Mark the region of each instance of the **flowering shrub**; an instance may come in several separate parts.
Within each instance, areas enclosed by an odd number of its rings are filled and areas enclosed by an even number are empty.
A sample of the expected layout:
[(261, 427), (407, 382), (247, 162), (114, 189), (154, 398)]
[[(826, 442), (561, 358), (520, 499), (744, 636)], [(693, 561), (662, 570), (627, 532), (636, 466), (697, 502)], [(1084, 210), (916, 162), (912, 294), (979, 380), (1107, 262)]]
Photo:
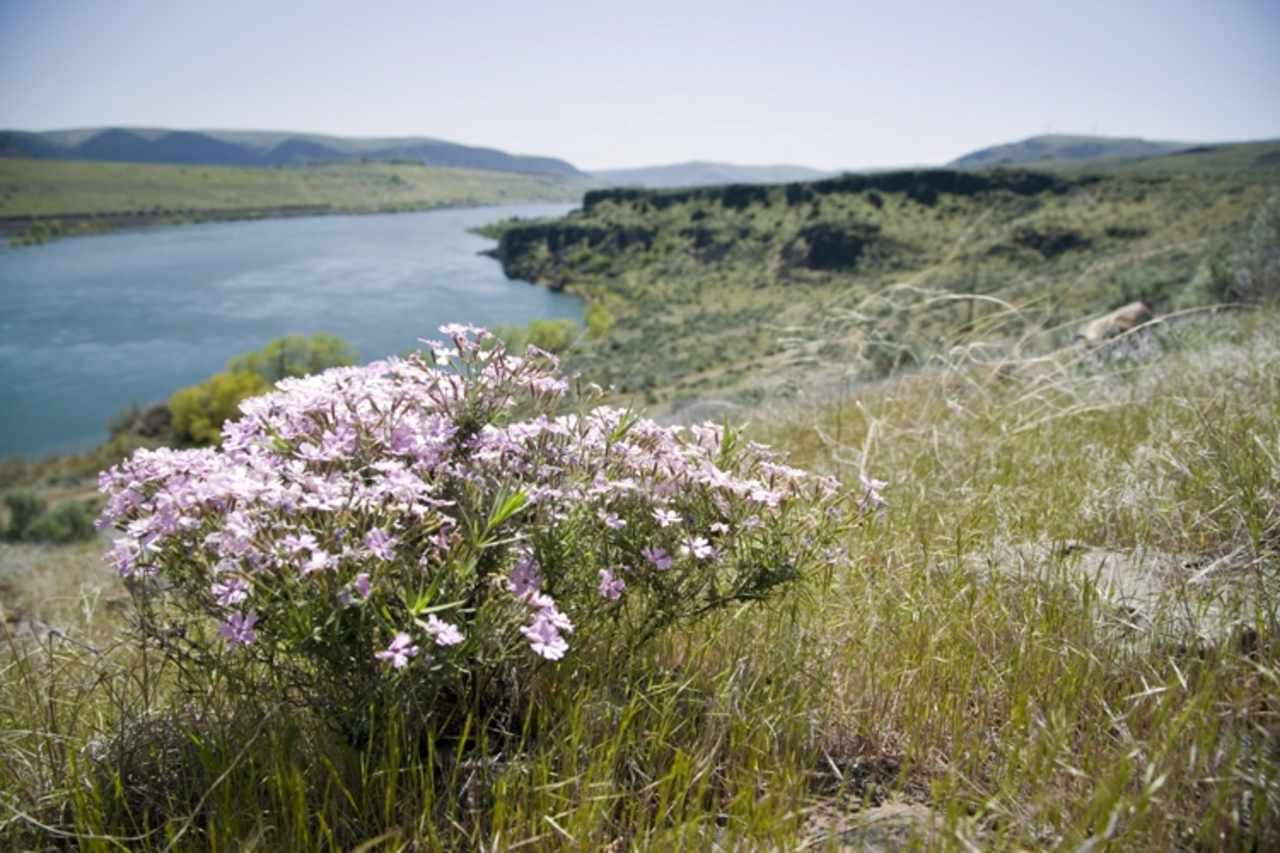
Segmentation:
[(514, 698), (531, 672), (553, 660), (580, 667), (635, 649), (668, 626), (730, 604), (758, 599), (837, 560), (836, 540), (857, 515), (834, 481), (785, 466), (769, 450), (713, 425), (670, 429), (615, 408), (553, 416), (567, 390), (553, 357), (531, 347), (524, 358), (511, 355), (483, 329), (445, 325), (452, 346), (430, 341), (424, 353), (280, 382), (274, 392), (244, 402), (240, 420), (226, 424), (220, 449), (143, 450), (99, 478), (108, 501), (100, 523), (122, 531), (109, 557), (123, 576), (151, 580), (134, 588), (165, 591), (166, 614), (182, 624), (154, 634), (182, 638), (205, 671), (269, 684), (347, 723), (372, 701), (393, 701), (436, 713)]

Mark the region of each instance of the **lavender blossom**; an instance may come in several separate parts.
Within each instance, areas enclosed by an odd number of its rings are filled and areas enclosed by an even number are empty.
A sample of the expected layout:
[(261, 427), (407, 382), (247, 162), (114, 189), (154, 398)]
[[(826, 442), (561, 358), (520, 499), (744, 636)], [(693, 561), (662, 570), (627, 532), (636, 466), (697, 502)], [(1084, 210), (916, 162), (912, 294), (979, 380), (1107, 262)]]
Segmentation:
[(219, 629), (219, 633), (231, 644), (248, 646), (253, 644), (258, 636), (254, 628), (258, 618), (257, 614), (252, 611), (246, 614), (234, 612), (223, 622)]
[(413, 644), (409, 634), (402, 632), (398, 632), (386, 650), (375, 653), (377, 659), (386, 662), (390, 662), (393, 668), (400, 669), (406, 666), (411, 658), (416, 656), (419, 651), (419, 646)]
[(606, 568), (599, 570), (600, 580), (598, 590), (600, 597), (613, 601), (619, 600), (626, 587), (626, 583), (621, 577), (615, 576), (611, 570)]
[(425, 631), (433, 636), (437, 646), (449, 646), (458, 644), (463, 642), (464, 638), (462, 633), (455, 625), (442, 621), (431, 613), (423, 626)]

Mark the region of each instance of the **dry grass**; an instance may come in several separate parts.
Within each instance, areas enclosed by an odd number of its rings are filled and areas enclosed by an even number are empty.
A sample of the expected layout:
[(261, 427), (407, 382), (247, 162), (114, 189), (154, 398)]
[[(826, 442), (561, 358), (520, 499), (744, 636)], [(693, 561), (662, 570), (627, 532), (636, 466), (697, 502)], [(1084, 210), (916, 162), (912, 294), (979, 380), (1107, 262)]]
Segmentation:
[[(1027, 360), (971, 344), (943, 362), (868, 389), (856, 400), (760, 408), (752, 435), (790, 447), (795, 462), (836, 473), (855, 487), (860, 473), (887, 480), (888, 507), (848, 544), (857, 567), (770, 608), (745, 608), (664, 640), (653, 654), (605, 677), (575, 680), (571, 665), (547, 674), (527, 726), (515, 739), (496, 744), (479, 729), (459, 743), (425, 744), (389, 737), (375, 750), (338, 742), (302, 709), (221, 708), (214, 684), (206, 695), (172, 695), (163, 673), (129, 644), (9, 641), (0, 713), (0, 834), (19, 848), (71, 844), (82, 848), (449, 849), (855, 849), (871, 837), (857, 824), (886, 802), (908, 819), (894, 836), (945, 849), (1267, 849), (1280, 844), (1280, 637), (1280, 341), (1274, 312), (1189, 321), (1103, 358), (1069, 351)], [(49, 571), (59, 579), (41, 593), (64, 603), (69, 635), (95, 636), (103, 610), (70, 606), (101, 577), (83, 566), (86, 550), (2, 552), (24, 594)], [(1097, 556), (1163, 565), (1152, 598), (1118, 601), (1096, 585)], [(1208, 622), (1183, 617), (1213, 610)]]

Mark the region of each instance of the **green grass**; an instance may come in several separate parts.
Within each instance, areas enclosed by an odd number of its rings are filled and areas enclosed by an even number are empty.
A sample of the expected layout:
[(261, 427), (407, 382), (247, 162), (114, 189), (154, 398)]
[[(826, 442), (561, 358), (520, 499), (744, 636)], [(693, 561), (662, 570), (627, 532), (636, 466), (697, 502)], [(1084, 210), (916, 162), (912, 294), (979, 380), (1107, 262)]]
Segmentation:
[[(746, 608), (665, 636), (651, 654), (580, 679), (570, 661), (541, 673), (524, 724), (504, 735), (476, 726), (445, 740), (399, 738), (394, 718), (376, 746), (355, 747), (335, 738), (304, 707), (223, 708), (215, 685), (204, 695), (175, 695), (156, 659), (142, 659), (105, 603), (119, 595), (118, 582), (86, 566), (91, 548), (4, 551), (10, 594), (71, 637), (5, 642), (0, 713), (0, 835), (17, 848), (73, 843), (83, 849), (706, 849), (858, 849), (860, 817), (880, 803), (922, 803), (934, 818), (915, 838), (943, 849), (1268, 849), (1280, 842), (1280, 635), (1280, 358), (1279, 317), (1273, 311), (1194, 316), (1102, 358), (1067, 349), (1033, 359), (960, 360), (892, 379), (839, 403), (766, 401), (752, 412), (751, 436), (790, 448), (794, 462), (836, 474), (855, 487), (860, 473), (888, 480), (886, 509), (847, 543), (856, 567), (767, 608)], [(1170, 564), (1151, 600), (1119, 603), (1101, 592), (1083, 566), (1090, 553), (1115, 560), (1157, 556)], [(1210, 614), (1199, 635), (1186, 626), (1194, 614)]]
[[(512, 173), (388, 163), (348, 163), (289, 168), (251, 168), (60, 161), (0, 158), (0, 217), (67, 217), (89, 214), (126, 220), (204, 218), (230, 212), (240, 217), (287, 213), (289, 208), (358, 212), (399, 211), (434, 207), (508, 203), (520, 201), (573, 201), (580, 197), (583, 185), (571, 180)], [(64, 231), (111, 224), (108, 218), (85, 223), (69, 220), (55, 224)]]

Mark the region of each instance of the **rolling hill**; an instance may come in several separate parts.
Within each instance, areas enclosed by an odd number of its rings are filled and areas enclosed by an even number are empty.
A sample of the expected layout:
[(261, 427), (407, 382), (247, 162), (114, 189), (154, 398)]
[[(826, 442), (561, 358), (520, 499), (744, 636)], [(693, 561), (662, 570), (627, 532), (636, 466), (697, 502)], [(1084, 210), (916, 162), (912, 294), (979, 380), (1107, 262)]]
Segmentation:
[(658, 188), (700, 186), (735, 183), (762, 184), (821, 179), (829, 174), (809, 167), (789, 165), (745, 166), (718, 162), (693, 161), (684, 163), (658, 166), (594, 171), (590, 175), (598, 182), (608, 186)]
[(233, 132), (135, 128), (94, 128), (47, 132), (0, 131), (0, 156), (33, 158), (185, 165), (209, 165), (255, 167), (302, 165), (319, 162), (368, 161), (410, 161), (424, 165), (522, 173), (563, 177), (580, 177), (584, 174), (567, 161), (550, 157), (511, 154), (497, 149), (469, 146), (428, 137), (382, 138), (349, 138), (309, 134), (249, 131)]
[(965, 154), (946, 164), (951, 168), (984, 168), (997, 166), (1038, 164), (1048, 161), (1088, 161), (1108, 159), (1129, 159), (1161, 155), (1193, 147), (1192, 143), (1161, 141), (1150, 141), (1145, 139), (1079, 135), (1041, 135), (1010, 143), (987, 147)]

